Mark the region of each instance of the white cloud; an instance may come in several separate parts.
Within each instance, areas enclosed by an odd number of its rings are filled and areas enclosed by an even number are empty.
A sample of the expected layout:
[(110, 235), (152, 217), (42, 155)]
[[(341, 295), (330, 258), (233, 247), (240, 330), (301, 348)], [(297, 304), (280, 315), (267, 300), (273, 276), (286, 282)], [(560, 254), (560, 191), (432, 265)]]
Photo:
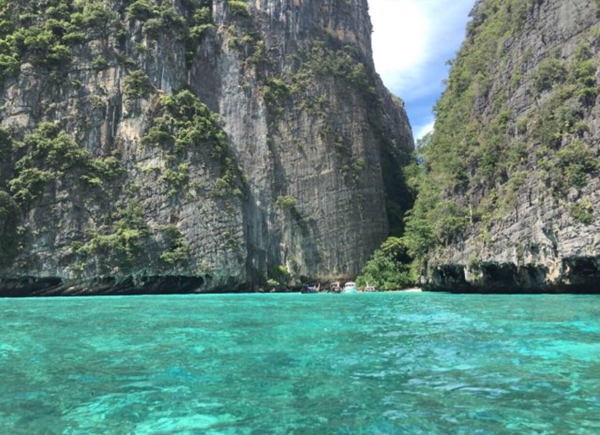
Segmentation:
[(441, 82), (446, 78), (448, 69), (445, 61), (454, 58), (464, 37), (468, 15), (476, 0), (370, 0), (370, 14), (374, 29), (372, 40), (375, 66), (386, 86), (406, 102), (411, 123), (418, 138), (426, 133), (425, 129), (432, 121), (431, 109), (443, 90)]
[(419, 126), (416, 126), (414, 134), (415, 140), (415, 141), (421, 138), (427, 134), (433, 131), (434, 127), (434, 121), (432, 121), (427, 124)]
[(427, 58), (427, 48), (431, 43), (430, 38), (432, 31), (430, 18), (426, 16), (427, 11), (421, 6), (418, 0), (372, 0), (370, 6), (370, 12), (374, 25), (373, 42), (374, 58), (378, 71), (386, 83), (393, 83), (398, 77), (398, 73), (402, 72), (406, 73), (423, 64)]
[(453, 57), (464, 36), (464, 28), (468, 13), (474, 4), (474, 0), (370, 0), (370, 14), (374, 26), (373, 41), (374, 58), (377, 70), (388, 87), (393, 88), (399, 87), (399, 92), (409, 88), (411, 83), (419, 79), (432, 60), (447, 56), (443, 62)]

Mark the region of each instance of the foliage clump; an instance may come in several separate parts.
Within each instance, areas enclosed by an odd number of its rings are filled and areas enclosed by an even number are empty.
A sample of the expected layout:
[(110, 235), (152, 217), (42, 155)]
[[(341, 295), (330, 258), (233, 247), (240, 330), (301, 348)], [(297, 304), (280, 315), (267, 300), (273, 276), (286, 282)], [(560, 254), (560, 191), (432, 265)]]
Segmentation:
[(158, 2), (154, 0), (137, 0), (126, 8), (126, 17), (131, 20), (136, 20), (143, 23), (143, 30), (145, 34), (154, 39), (158, 39), (163, 35), (172, 35), (186, 44), (186, 60), (189, 67), (195, 55), (196, 49), (208, 32), (214, 29), (212, 14), (212, 0), (186, 0), (182, 2), (183, 9), (182, 13), (166, 2)]
[(143, 71), (139, 70), (135, 70), (130, 73), (125, 77), (124, 84), (124, 88), (125, 94), (131, 98), (137, 99), (138, 98), (146, 98), (152, 90), (152, 86), (149, 78)]
[(19, 236), (17, 229), (20, 213), (20, 209), (18, 205), (11, 196), (11, 195), (0, 189), (0, 265), (3, 265), (11, 261), (14, 256), (19, 244)]
[(567, 74), (567, 70), (561, 61), (553, 58), (549, 58), (540, 63), (532, 78), (533, 82), (533, 87), (537, 94), (542, 92), (551, 90), (556, 83), (561, 83), (565, 81)]
[(208, 144), (212, 145), (212, 155), (217, 159), (225, 158), (227, 154), (227, 137), (219, 123), (219, 116), (211, 111), (190, 90), (184, 89), (172, 95), (166, 95), (161, 98), (162, 110), (153, 120), (152, 126), (142, 140), (145, 145), (160, 146), (176, 152), (182, 152), (194, 148), (198, 148)]
[(169, 189), (166, 196), (172, 197), (176, 196), (180, 192), (189, 184), (189, 168), (188, 164), (184, 163), (180, 163), (175, 169), (166, 169), (160, 180), (167, 185)]
[(285, 196), (278, 196), (276, 202), (277, 206), (281, 208), (282, 209), (290, 209), (296, 206), (297, 200), (293, 196), (287, 195), (283, 195)]
[[(111, 9), (106, 2), (99, 0), (35, 0), (24, 2), (0, 0), (0, 85), (7, 79), (18, 75), (22, 63), (29, 62), (39, 71), (54, 73), (57, 78), (66, 76), (69, 66), (81, 45), (97, 39), (107, 40), (114, 34), (122, 44), (127, 34), (126, 27), (129, 21), (140, 21), (144, 34), (154, 39), (158, 39), (163, 35), (170, 35), (184, 42), (186, 47), (186, 58), (189, 64), (195, 55), (195, 50), (207, 33), (213, 28), (211, 0), (184, 0), (180, 7), (175, 7), (171, 2), (152, 0), (128, 0), (116, 10)], [(100, 70), (106, 67), (110, 60), (98, 58), (94, 68)]]
[(170, 155), (169, 161), (170, 165), (161, 180), (169, 186), (168, 196), (174, 196), (188, 184), (190, 178), (189, 167), (181, 161), (190, 151), (202, 152), (207, 151), (211, 158), (220, 163), (223, 169), (222, 175), (215, 180), (214, 196), (221, 197), (232, 195), (241, 196), (242, 192), (239, 187), (239, 170), (235, 165), (230, 153), (227, 137), (220, 124), (219, 115), (210, 111), (190, 90), (184, 89), (173, 95), (166, 95), (161, 98), (162, 106), (151, 127), (142, 139), (143, 145), (160, 147)]
[(582, 141), (578, 140), (570, 143), (556, 152), (552, 159), (542, 162), (547, 175), (547, 181), (550, 185), (554, 193), (560, 197), (564, 197), (569, 188), (574, 188), (579, 191), (585, 186), (588, 174), (596, 174), (600, 166), (596, 156), (592, 152)]
[(247, 3), (245, 1), (241, 0), (228, 0), (227, 3), (229, 7), (230, 13), (234, 16), (244, 17), (248, 17), (249, 16), (248, 7)]
[(131, 200), (124, 208), (113, 213), (107, 223), (94, 230), (88, 230), (86, 234), (87, 244), (77, 243), (71, 248), (75, 254), (82, 256), (85, 260), (95, 258), (99, 272), (127, 272), (132, 268), (143, 252), (144, 242), (150, 234), (150, 230), (144, 218), (144, 211), (140, 204)]
[(377, 100), (378, 93), (372, 76), (361, 60), (361, 56), (358, 52), (356, 47), (349, 45), (345, 45), (340, 49), (334, 50), (328, 47), (326, 41), (318, 41), (313, 44), (310, 53), (308, 66), (313, 73), (319, 76), (332, 76), (346, 80), (358, 88), (361, 89), (370, 100)]
[(41, 196), (45, 188), (50, 182), (64, 178), (71, 174), (79, 176), (79, 180), (89, 182), (89, 184), (101, 184), (103, 179), (109, 179), (117, 177), (121, 172), (119, 162), (112, 156), (105, 158), (93, 158), (90, 152), (76, 144), (71, 137), (56, 123), (49, 123), (45, 122), (40, 124), (21, 141), (15, 143), (14, 148), (17, 159), (15, 166), (15, 175), (8, 183), (13, 198), (21, 205), (26, 204)]
[(272, 113), (277, 114), (281, 114), (283, 111), (282, 106), (282, 102), (290, 98), (290, 90), (287, 84), (282, 79), (270, 79), (264, 87), (263, 90), (263, 97), (267, 106)]
[(365, 265), (361, 273), (356, 280), (358, 287), (364, 287), (368, 285), (372, 285), (378, 290), (397, 290), (405, 288), (415, 284), (416, 280), (414, 273), (409, 264), (410, 261), (404, 241), (400, 238), (395, 237), (391, 237), (386, 240)]
[(190, 247), (187, 241), (177, 226), (171, 224), (162, 226), (160, 229), (167, 241), (168, 247), (160, 256), (160, 258), (164, 263), (170, 267), (184, 267), (188, 265), (190, 258)]
[(103, 222), (94, 229), (86, 230), (82, 241), (73, 242), (71, 246), (72, 253), (76, 256), (78, 263), (74, 263), (73, 271), (79, 274), (86, 272), (105, 274), (125, 274), (141, 268), (152, 267), (161, 270), (183, 269), (189, 266), (190, 256), (190, 246), (186, 239), (177, 226), (172, 224), (162, 225), (153, 228), (147, 223), (145, 211), (140, 203), (131, 199), (124, 203), (120, 203), (114, 212), (104, 217)]
[(126, 12), (128, 18), (141, 21), (145, 21), (153, 17), (156, 13), (155, 8), (155, 4), (148, 0), (136, 0), (127, 7)]
[(288, 285), (291, 279), (291, 275), (288, 269), (285, 265), (276, 265), (268, 268), (268, 284), (276, 286), (280, 285), (283, 286)]
[(18, 74), (20, 64), (27, 62), (42, 70), (66, 73), (73, 56), (73, 48), (95, 38), (106, 38), (111, 34), (120, 32), (122, 26), (118, 12), (110, 10), (103, 1), (59, 0), (35, 0), (27, 2), (15, 2), (3, 0), (0, 4), (0, 84), (5, 80)]
[(573, 219), (577, 222), (581, 223), (585, 225), (589, 225), (593, 223), (595, 219), (594, 216), (592, 204), (589, 201), (585, 200), (573, 205), (570, 209), (570, 214)]
[(161, 33), (172, 33), (179, 37), (184, 38), (187, 30), (186, 21), (184, 17), (172, 6), (166, 2), (157, 3), (153, 1), (145, 0), (136, 0), (126, 8), (126, 17), (131, 20), (136, 20), (143, 23), (143, 29), (146, 34), (154, 38), (158, 38)]

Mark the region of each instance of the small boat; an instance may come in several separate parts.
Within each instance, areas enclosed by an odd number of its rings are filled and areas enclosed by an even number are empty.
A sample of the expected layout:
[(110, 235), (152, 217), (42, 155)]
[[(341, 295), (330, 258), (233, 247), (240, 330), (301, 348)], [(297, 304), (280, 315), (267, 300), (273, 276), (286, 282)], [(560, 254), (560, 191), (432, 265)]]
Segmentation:
[(367, 284), (367, 286), (366, 286), (364, 291), (367, 292), (373, 292), (375, 291), (375, 287), (373, 285)]
[(340, 293), (342, 290), (341, 286), (339, 281), (337, 282), (335, 282), (331, 283), (329, 290), (330, 293)]
[(344, 293), (355, 293), (358, 291), (357, 286), (355, 282), (346, 282), (342, 291)]
[(301, 293), (305, 294), (310, 293), (319, 293), (321, 289), (319, 284), (315, 286), (306, 285), (306, 284), (302, 286)]

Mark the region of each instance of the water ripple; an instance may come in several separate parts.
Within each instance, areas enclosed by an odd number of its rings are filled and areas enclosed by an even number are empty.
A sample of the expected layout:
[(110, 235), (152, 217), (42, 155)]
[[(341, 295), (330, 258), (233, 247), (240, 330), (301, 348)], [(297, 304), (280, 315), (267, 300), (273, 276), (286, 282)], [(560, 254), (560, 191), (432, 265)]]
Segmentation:
[(600, 300), (593, 296), (470, 296), (396, 293), (355, 295), (241, 295), (28, 299), (0, 299), (0, 386), (0, 433), (15, 435), (48, 434), (78, 435), (101, 434), (199, 434), (208, 435), (323, 434), (442, 435), (567, 434), (590, 435), (600, 433)]

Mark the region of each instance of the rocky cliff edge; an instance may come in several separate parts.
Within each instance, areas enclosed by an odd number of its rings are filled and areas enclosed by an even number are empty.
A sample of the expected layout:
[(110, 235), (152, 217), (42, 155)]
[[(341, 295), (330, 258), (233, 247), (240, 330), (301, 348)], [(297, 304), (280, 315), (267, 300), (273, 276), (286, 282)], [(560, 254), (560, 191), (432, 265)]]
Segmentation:
[(412, 148), (412, 134), (402, 104), (385, 90), (372, 65), (370, 40), (371, 26), (365, 0), (273, 0), (89, 1), (9, 1), (0, 10), (0, 157), (0, 290), (4, 295), (193, 292), (260, 289), (309, 279), (322, 280), (354, 276), (389, 232), (389, 218), (399, 219), (407, 207), (401, 169)]

